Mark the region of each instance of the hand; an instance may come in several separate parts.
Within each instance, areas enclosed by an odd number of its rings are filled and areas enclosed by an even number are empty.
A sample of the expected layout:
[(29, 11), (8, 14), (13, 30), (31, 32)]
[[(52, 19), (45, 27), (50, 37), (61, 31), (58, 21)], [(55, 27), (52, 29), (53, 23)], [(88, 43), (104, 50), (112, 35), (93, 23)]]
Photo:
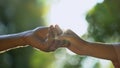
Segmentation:
[(54, 28), (52, 27), (51, 26), (48, 34), (48, 43), (50, 47), (49, 46), (49, 50), (53, 50), (52, 51), (57, 49), (57, 48), (61, 47), (60, 43), (61, 45), (61, 40), (58, 39), (59, 36), (63, 34), (63, 32), (59, 26), (57, 25), (56, 24)]
[(26, 44), (30, 45), (34, 47), (43, 51), (49, 52), (50, 51), (54, 51), (49, 49), (50, 45), (49, 47), (48, 43), (52, 45), (52, 40), (51, 42), (48, 40), (47, 40), (49, 29), (51, 30), (55, 28), (52, 26), (49, 27), (39, 27), (33, 30), (27, 31), (24, 36), (24, 37)]
[[(66, 40), (66, 41), (70, 43), (68, 44), (61, 45), (65, 47), (66, 47), (74, 52), (78, 54), (79, 54), (83, 55), (87, 53), (87, 47), (88, 49), (87, 43), (89, 42), (87, 42), (82, 39), (76, 34), (71, 30), (66, 30), (68, 31), (65, 31), (63, 35), (59, 36), (59, 39), (62, 40)], [(66, 46), (66, 45), (67, 45), (68, 46)]]
[(67, 40), (72, 43), (77, 43), (80, 42), (78, 43), (86, 42), (84, 40), (80, 38), (77, 34), (72, 31), (73, 30), (68, 29), (68, 30), (64, 32), (65, 33), (58, 38)]
[[(70, 30), (68, 30), (64, 33), (61, 28), (57, 25), (56, 24), (54, 29), (50, 28), (52, 29), (49, 30), (48, 39), (50, 43), (52, 40), (52, 45), (49, 44), (51, 50), (54, 50), (60, 47), (68, 47), (70, 44), (70, 40), (71, 42), (74, 37), (75, 37), (75, 39), (80, 37), (78, 36), (73, 32)], [(76, 42), (76, 41), (75, 40), (75, 42)]]

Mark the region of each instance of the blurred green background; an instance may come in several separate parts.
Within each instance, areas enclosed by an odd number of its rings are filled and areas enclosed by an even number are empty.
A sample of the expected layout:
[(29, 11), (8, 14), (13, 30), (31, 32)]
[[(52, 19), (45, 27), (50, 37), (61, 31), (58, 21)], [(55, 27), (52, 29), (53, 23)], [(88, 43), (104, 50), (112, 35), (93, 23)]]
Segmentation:
[[(86, 56), (76, 55), (77, 54), (72, 55), (66, 52), (66, 49), (62, 48), (55, 51), (56, 52), (48, 53), (40, 51), (39, 51), (29, 46), (29, 47), (15, 49), (4, 53), (0, 54), (0, 68), (84, 68), (87, 66), (91, 66), (86, 68), (99, 68), (103, 68), (101, 63), (99, 59), (91, 57)], [(50, 4), (47, 2), (50, 0), (0, 0), (0, 33), (1, 35), (15, 33), (21, 32), (27, 30), (33, 29), (39, 26), (46, 26), (48, 22), (46, 20), (47, 13), (49, 12)], [(96, 42), (107, 42), (111, 43), (118, 42), (120, 41), (120, 29), (119, 31), (120, 23), (120, 3), (119, 5), (120, 1), (118, 0), (104, 0), (104, 2), (96, 4), (96, 6), (91, 9), (87, 14), (86, 16), (86, 20), (87, 20), (89, 25), (88, 30), (88, 31), (82, 38), (89, 41)], [(114, 68), (111, 62), (109, 60), (109, 64), (107, 68)]]

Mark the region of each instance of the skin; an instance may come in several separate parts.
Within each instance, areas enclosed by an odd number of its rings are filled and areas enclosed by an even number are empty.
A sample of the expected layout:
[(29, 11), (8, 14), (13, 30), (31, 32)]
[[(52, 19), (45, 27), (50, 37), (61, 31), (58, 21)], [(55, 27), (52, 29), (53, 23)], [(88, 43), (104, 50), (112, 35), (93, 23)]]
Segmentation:
[[(119, 58), (118, 60), (119, 56), (118, 55), (120, 50), (120, 46), (119, 42), (118, 44), (112, 44), (100, 43), (96, 43), (88, 42), (82, 39), (72, 31), (70, 30), (66, 30), (68, 31), (64, 32), (59, 28), (60, 27), (56, 25), (54, 28), (53, 26), (47, 27), (39, 27), (35, 29), (19, 33), (15, 34), (3, 35), (0, 36), (0, 50), (1, 52), (4, 51), (12, 49), (18, 47), (23, 47), (27, 45), (33, 46), (34, 47), (40, 50), (47, 52), (53, 51), (60, 47), (66, 47), (72, 51), (80, 55), (87, 55), (99, 58), (110, 60), (112, 61), (115, 67), (115, 68), (119, 68), (120, 67)], [(117, 51), (118, 53), (115, 52)]]
[[(50, 34), (47, 33), (50, 33), (49, 30), (54, 30), (54, 27), (52, 26), (48, 27), (39, 27), (32, 30), (30, 30), (23, 32), (15, 34), (3, 35), (0, 36), (0, 52), (4, 52), (8, 50), (15, 49), (13, 48), (26, 47), (24, 46), (28, 45), (32, 46), (40, 50), (47, 52), (54, 51), (54, 49), (50, 49), (50, 45), (53, 45), (53, 39), (51, 42), (50, 38), (52, 37)], [(47, 38), (48, 36), (49, 38)]]
[(73, 32), (70, 30), (68, 30), (65, 35), (66, 36), (61, 37), (67, 40), (71, 43), (69, 47), (67, 47), (67, 48), (76, 53), (80, 55), (84, 55), (91, 56), (104, 59), (111, 60), (113, 63), (115, 67), (115, 68), (119, 68), (120, 66), (120, 65), (119, 61), (118, 56), (114, 47), (116, 47), (116, 45), (120, 45), (120, 44), (113, 44), (99, 43), (88, 42), (84, 40), (79, 37), (77, 37), (77, 35)]
[[(84, 55), (91, 56), (104, 59), (111, 60), (113, 63), (115, 67), (115, 68), (119, 68), (120, 66), (120, 62), (118, 58), (119, 58), (118, 54), (116, 53), (116, 49), (114, 48), (118, 48), (118, 52), (120, 52), (120, 44), (118, 43), (119, 44), (114, 44), (100, 43), (101, 42), (98, 43), (88, 42), (82, 39), (76, 34), (71, 30), (67, 30), (67, 31), (60, 35), (58, 35), (58, 39), (62, 41), (61, 42), (57, 42), (56, 48), (61, 46), (62, 47), (66, 47), (75, 53), (80, 55)], [(61, 32), (61, 29), (57, 26), (56, 30), (57, 29), (58, 31), (58, 28)], [(63, 43), (63, 40), (66, 40), (67, 43)]]

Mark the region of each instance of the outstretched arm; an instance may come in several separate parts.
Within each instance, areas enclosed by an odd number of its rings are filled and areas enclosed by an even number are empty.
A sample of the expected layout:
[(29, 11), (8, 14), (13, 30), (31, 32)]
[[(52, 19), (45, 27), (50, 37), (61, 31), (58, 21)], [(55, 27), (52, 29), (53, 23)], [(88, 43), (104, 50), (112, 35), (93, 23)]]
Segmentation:
[(2, 35), (0, 37), (0, 51), (2, 51), (6, 50), (20, 46), (25, 46), (25, 44), (26, 44), (24, 40), (23, 33), (20, 33), (16, 34)]
[(120, 57), (116, 51), (116, 48), (119, 48), (117, 49), (120, 53), (120, 44), (119, 43), (117, 44), (112, 44), (108, 43), (110, 44), (102, 43), (98, 43), (88, 42), (82, 39), (73, 32), (74, 31), (69, 30), (68, 31), (64, 33), (64, 35), (59, 38), (65, 39), (69, 41), (71, 43), (69, 47), (66, 48), (68, 48), (74, 52), (81, 55), (87, 55), (99, 58), (111, 60), (115, 66), (117, 68), (119, 65), (120, 67), (119, 58)]
[(53, 51), (56, 49), (50, 49), (51, 45), (55, 44), (52, 42), (54, 41), (49, 38), (53, 36), (51, 34), (50, 33), (48, 37), (49, 30), (54, 30), (54, 27), (52, 26), (48, 27), (39, 27), (32, 30), (29, 30), (24, 32), (13, 34), (5, 35), (1, 35), (0, 38), (0, 52), (12, 49), (18, 47), (23, 46), (30, 45), (34, 47), (43, 51), (50, 52), (48, 51)]
[(96, 43), (88, 42), (82, 39), (73, 32), (74, 31), (69, 30), (62, 36), (65, 36), (61, 38), (63, 38), (69, 41), (70, 41), (71, 44), (70, 47), (67, 48), (72, 49), (73, 47), (77, 49), (79, 51), (78, 54), (80, 54), (92, 56), (96, 57), (110, 60), (115, 59), (117, 59), (117, 55), (114, 47), (113, 46), (115, 45), (111, 44), (100, 43)]
[[(120, 46), (119, 42), (118, 44), (112, 44), (108, 43), (110, 44), (102, 43), (98, 43), (88, 42), (82, 39), (76, 34), (72, 31), (70, 30), (65, 31), (67, 32), (62, 32), (62, 34), (58, 35), (57, 34), (57, 39), (53, 39), (56, 41), (59, 41), (57, 42), (56, 42), (56, 46), (52, 47), (55, 48), (62, 47), (66, 47), (72, 51), (80, 55), (86, 55), (95, 57), (104, 59), (111, 60), (115, 66), (115, 68), (116, 68), (120, 67), (120, 63), (119, 58), (120, 58), (119, 54), (120, 50)], [(61, 30), (57, 25), (57, 28), (55, 28), (59, 31), (61, 31)], [(54, 31), (52, 32), (56, 32), (58, 31)], [(53, 38), (55, 38), (54, 35)]]

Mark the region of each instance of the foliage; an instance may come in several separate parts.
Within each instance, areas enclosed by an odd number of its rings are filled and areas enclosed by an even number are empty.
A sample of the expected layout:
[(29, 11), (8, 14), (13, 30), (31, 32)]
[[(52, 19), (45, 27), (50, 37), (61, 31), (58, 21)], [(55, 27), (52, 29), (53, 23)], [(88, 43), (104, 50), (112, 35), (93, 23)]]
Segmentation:
[[(3, 34), (8, 34), (21, 32), (27, 30), (33, 29), (39, 26), (42, 26), (46, 24), (45, 20), (46, 12), (47, 14), (47, 9), (49, 8), (46, 4), (46, 0), (0, 0), (0, 32), (1, 36)], [(31, 47), (30, 46), (28, 47), (15, 49), (2, 54), (0, 54), (0, 68), (47, 68), (47, 65), (49, 65), (52, 63), (47, 63), (49, 62), (47, 61), (52, 62), (53, 59), (51, 53), (46, 54), (41, 52), (39, 52), (35, 50)], [(35, 66), (37, 67), (34, 67)]]
[[(89, 24), (88, 32), (88, 36), (94, 38), (95, 41), (104, 42), (115, 42), (120, 40), (118, 36), (120, 35), (120, 31), (119, 29), (120, 25), (119, 21), (120, 23), (120, 15), (119, 10), (120, 12), (119, 6), (120, 8), (119, 1), (120, 0), (113, 1), (115, 0), (106, 0), (102, 3), (98, 3), (90, 12), (89, 11), (86, 17), (87, 20)], [(113, 41), (114, 40), (116, 41)]]
[[(45, 25), (46, 24), (45, 17), (48, 10), (47, 0), (0, 0), (0, 34), (8, 34), (20, 32), (27, 30), (32, 29), (36, 27)], [(106, 42), (116, 42), (120, 41), (119, 34), (120, 36), (120, 29), (119, 31), (120, 23), (120, 11), (119, 6), (120, 8), (119, 0), (106, 0), (102, 3), (98, 3), (94, 8), (89, 11), (86, 17), (87, 20), (89, 24), (88, 33), (87, 32), (88, 39), (91, 38), (95, 40), (93, 41)], [(5, 53), (0, 54), (0, 68), (50, 68), (51, 64), (54, 59), (53, 54), (51, 53), (45, 53), (40, 51), (34, 50), (32, 47), (28, 46), (30, 47), (21, 48), (12, 50)], [(64, 53), (65, 51), (61, 53), (60, 52), (62, 51), (58, 51), (57, 54), (63, 55), (63, 53), (66, 57), (66, 59), (64, 61), (63, 66), (61, 65), (59, 65), (63, 68), (82, 68), (82, 62), (86, 62), (84, 61), (88, 58), (85, 57), (82, 57), (78, 55), (71, 55)], [(101, 63), (97, 62), (93, 65), (93, 68), (100, 68), (100, 64)], [(110, 68), (113, 68), (113, 65), (111, 65)], [(58, 56), (61, 58), (63, 57)]]
[[(120, 32), (119, 27), (120, 29), (120, 22), (119, 24), (120, 20), (120, 8), (119, 10), (120, 6), (120, 0), (104, 0), (104, 2), (102, 3), (95, 4), (97, 5), (95, 6), (88, 12), (86, 16), (86, 20), (87, 20), (89, 25), (88, 29), (88, 33), (84, 36), (87, 36), (87, 39), (91, 39), (88, 41), (107, 42), (119, 42), (120, 40), (119, 35), (120, 37)], [(79, 65), (82, 65), (79, 63), (84, 61), (86, 59), (88, 58), (84, 58), (82, 59), (83, 61), (80, 60), (79, 61), (78, 60), (79, 64), (75, 65), (70, 64), (66, 62), (64, 66), (64, 68), (83, 68)], [(98, 60), (93, 66), (92, 68), (102, 68), (100, 63)], [(109, 68), (114, 68), (112, 64), (110, 62), (109, 66), (110, 64)], [(72, 59), (74, 59), (75, 56), (71, 58)], [(87, 62), (86, 65), (88, 65)], [(71, 60), (66, 60), (69, 61)], [(80, 56), (79, 58), (81, 58)], [(94, 40), (91, 40), (92, 39)]]
[[(120, 30), (119, 29), (120, 25), (119, 21), (120, 23), (120, 13), (119, 13), (120, 11), (119, 6), (120, 8), (119, 0), (113, 1), (115, 0), (104, 0), (104, 1), (103, 3), (99, 3), (91, 10), (88, 13), (86, 17), (87, 20), (89, 24), (88, 32), (87, 36), (90, 38), (94, 39), (94, 41), (101, 42), (107, 42), (111, 43), (120, 42), (120, 37), (119, 39), (120, 34)], [(110, 68), (113, 68), (113, 66), (111, 63)]]

